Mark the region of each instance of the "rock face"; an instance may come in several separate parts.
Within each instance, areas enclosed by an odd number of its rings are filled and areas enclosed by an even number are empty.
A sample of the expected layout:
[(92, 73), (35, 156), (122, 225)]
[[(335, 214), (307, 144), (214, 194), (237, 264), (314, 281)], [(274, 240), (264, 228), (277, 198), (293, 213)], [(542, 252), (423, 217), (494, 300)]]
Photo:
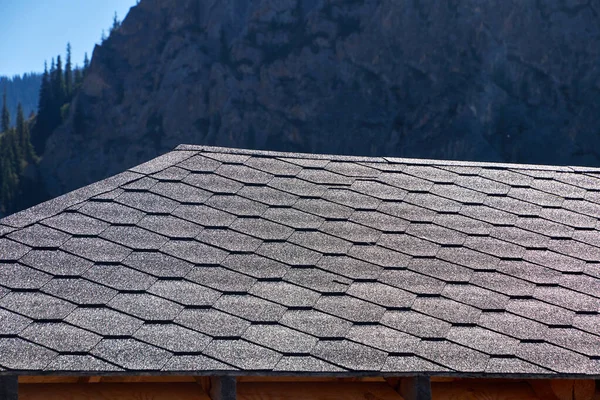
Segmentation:
[(50, 137), (41, 170), (49, 192), (54, 195), (97, 180), (149, 159), (182, 143), (327, 153), (584, 165), (600, 165), (600, 0), (259, 0), (143, 0), (129, 12), (120, 29), (95, 50), (82, 90), (72, 105), (69, 120)]

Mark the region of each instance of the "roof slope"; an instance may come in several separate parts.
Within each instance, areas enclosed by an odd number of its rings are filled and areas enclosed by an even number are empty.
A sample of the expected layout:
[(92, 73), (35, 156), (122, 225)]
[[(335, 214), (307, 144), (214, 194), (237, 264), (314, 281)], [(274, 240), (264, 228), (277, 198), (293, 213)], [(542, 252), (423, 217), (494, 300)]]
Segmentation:
[(0, 374), (37, 369), (52, 373), (71, 371), (106, 373), (128, 371), (262, 373), (403, 373), (586, 376), (600, 377), (600, 235), (600, 170), (594, 169), (292, 154), (181, 145), (174, 151), (121, 174), (0, 220)]

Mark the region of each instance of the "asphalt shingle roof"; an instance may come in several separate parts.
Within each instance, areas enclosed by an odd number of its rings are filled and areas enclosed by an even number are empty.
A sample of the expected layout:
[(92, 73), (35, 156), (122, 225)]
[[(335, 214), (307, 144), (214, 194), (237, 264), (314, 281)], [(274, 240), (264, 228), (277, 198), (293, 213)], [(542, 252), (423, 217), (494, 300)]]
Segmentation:
[(600, 377), (600, 169), (385, 158), (350, 157), (268, 152), (183, 145), (171, 152), (125, 172), (0, 220), (0, 373), (137, 373), (256, 373), (433, 374)]

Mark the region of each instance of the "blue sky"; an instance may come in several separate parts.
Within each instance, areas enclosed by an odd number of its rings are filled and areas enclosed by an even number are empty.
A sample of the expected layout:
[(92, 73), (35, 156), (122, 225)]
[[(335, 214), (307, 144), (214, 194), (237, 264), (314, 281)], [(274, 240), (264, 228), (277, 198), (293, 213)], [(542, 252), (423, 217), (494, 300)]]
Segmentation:
[(49, 66), (51, 58), (60, 54), (64, 61), (67, 41), (71, 43), (73, 64), (82, 64), (85, 51), (91, 58), (94, 45), (100, 41), (102, 29), (107, 32), (112, 23), (113, 15), (116, 10), (119, 20), (123, 20), (130, 7), (136, 4), (136, 0), (0, 0), (0, 76), (4, 75), (11, 76), (33, 71), (39, 72), (43, 71), (43, 64), (46, 59)]

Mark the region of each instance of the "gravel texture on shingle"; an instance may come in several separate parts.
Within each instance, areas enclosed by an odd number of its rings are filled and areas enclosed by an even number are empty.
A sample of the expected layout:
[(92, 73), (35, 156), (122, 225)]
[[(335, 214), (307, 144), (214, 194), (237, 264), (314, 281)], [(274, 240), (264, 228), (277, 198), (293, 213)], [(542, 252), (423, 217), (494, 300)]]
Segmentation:
[(201, 376), (218, 370), (229, 373), (408, 374), (521, 377), (600, 378), (600, 169), (406, 159), (311, 155), (183, 145), (173, 151), (126, 172), (0, 220), (0, 372), (33, 370), (48, 373), (194, 373)]

